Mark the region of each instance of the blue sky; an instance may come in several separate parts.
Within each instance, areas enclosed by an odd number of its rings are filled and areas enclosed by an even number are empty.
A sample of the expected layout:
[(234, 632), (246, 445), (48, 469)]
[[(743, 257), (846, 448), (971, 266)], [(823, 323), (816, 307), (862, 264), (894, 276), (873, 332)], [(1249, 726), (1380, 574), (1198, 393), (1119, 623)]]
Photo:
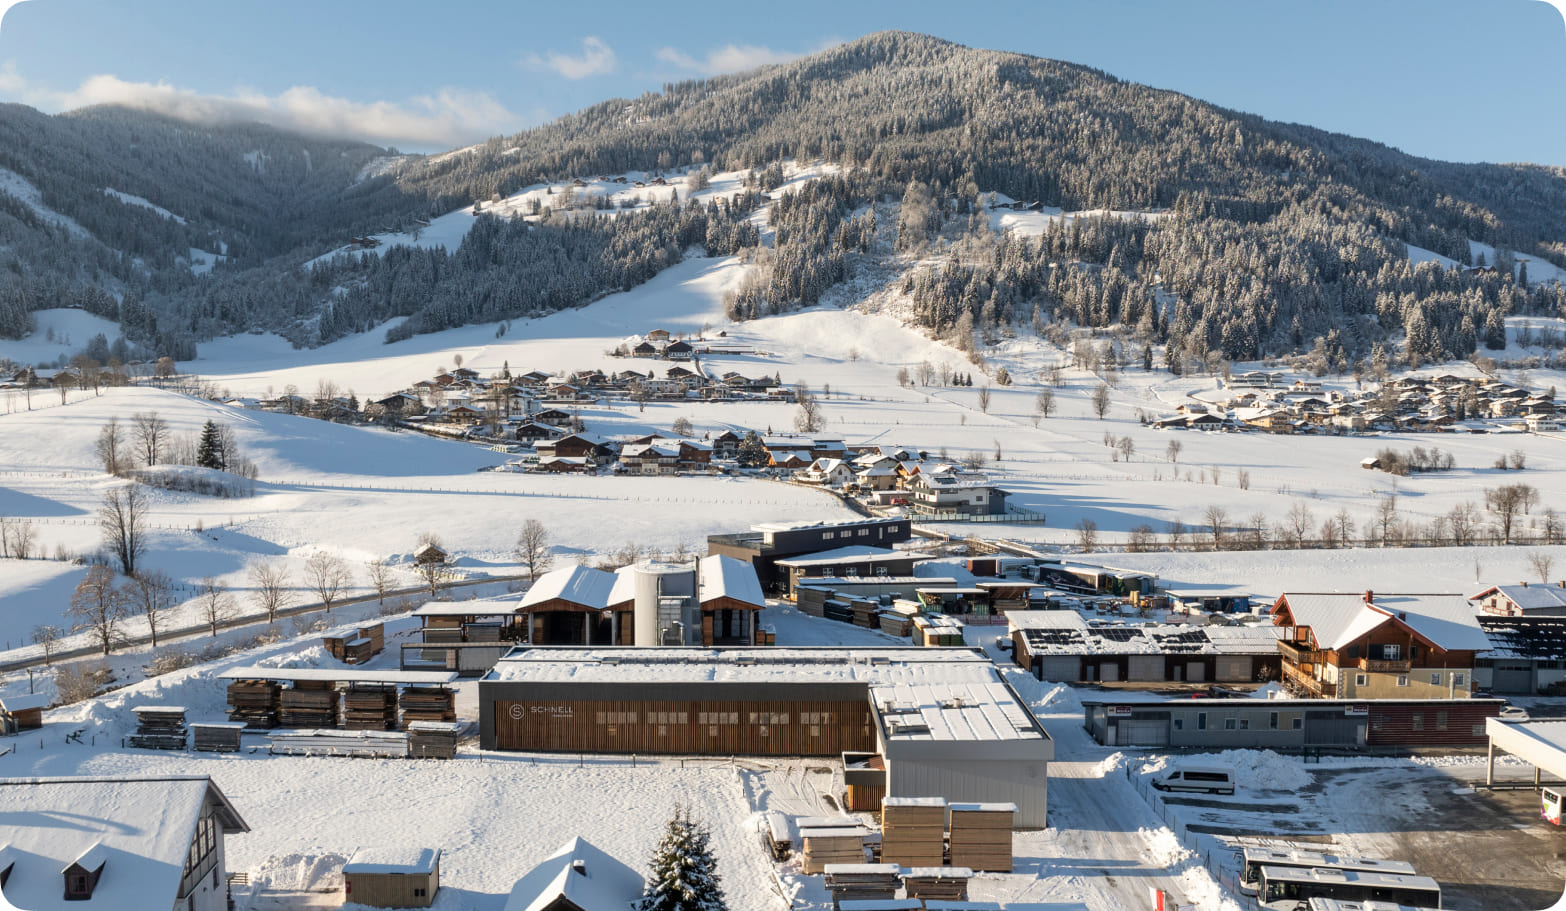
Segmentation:
[(1528, 161), (1566, 167), (1566, 21), (1546, 0), (1034, 0), (1014, 2), (830, 2), (803, 0), (726, 10), (712, 3), (570, 3), (378, 0), (370, 4), (292, 0), (240, 4), (219, 0), (28, 0), (6, 11), (0, 30), (0, 98), (54, 112), (106, 100), (139, 105), (194, 119), (251, 119), (421, 151), (449, 148), (536, 124), (607, 98), (657, 90), (664, 82), (784, 60), (889, 27), (924, 32), (973, 46), (1006, 49), (1085, 64), (1133, 81), (1176, 90), (1220, 105), (1382, 141), (1418, 155), (1461, 161)]

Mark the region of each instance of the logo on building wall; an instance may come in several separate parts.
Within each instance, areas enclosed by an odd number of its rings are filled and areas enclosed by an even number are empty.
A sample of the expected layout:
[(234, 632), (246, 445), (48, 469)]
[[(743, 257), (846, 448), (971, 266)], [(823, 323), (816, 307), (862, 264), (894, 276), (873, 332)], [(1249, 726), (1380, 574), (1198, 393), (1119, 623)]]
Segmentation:
[(574, 717), (574, 712), (572, 706), (560, 705), (525, 705), (518, 703), (513, 703), (509, 706), (508, 713), (512, 720), (521, 720), (529, 715), (536, 716), (540, 715), (566, 718)]
[(1369, 707), (1367, 703), (1357, 703), (1346, 706), (1344, 710), (1345, 715), (1362, 716), (1367, 716), (1369, 713)]

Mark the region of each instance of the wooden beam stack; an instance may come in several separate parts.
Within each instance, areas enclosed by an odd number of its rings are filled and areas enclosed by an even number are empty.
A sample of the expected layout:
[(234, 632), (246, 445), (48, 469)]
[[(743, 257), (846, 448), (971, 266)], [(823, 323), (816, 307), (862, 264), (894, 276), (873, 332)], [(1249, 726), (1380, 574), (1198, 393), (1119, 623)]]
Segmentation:
[(972, 869), (964, 867), (933, 866), (911, 868), (904, 872), (902, 877), (908, 898), (924, 901), (967, 901), (967, 884), (974, 874)]
[(455, 692), (445, 687), (423, 687), (409, 686), (402, 690), (400, 701), (404, 726), (417, 722), (438, 722), (451, 723), (457, 720), (455, 708)]
[(955, 803), (950, 805), (950, 860), (953, 865), (991, 872), (1011, 872), (1013, 863), (1012, 846), (1012, 833), (1017, 806), (1011, 803)]
[(192, 736), (192, 749), (196, 751), (209, 752), (239, 752), (241, 748), (241, 735), (246, 726), (242, 723), (193, 723), (188, 726)]
[(358, 628), (359, 638), (369, 640), (372, 655), (380, 654), (385, 648), (384, 623), (377, 623), (366, 627)]
[(853, 598), (847, 601), (852, 612), (852, 621), (855, 626), (870, 629), (878, 628), (878, 613), (880, 609), (880, 605), (878, 601), (871, 599)]
[(280, 698), (280, 722), (282, 726), (292, 728), (333, 728), (339, 725), (338, 694), (332, 683), (324, 681), (296, 681), (292, 687), (282, 691)]
[(128, 745), (135, 748), (171, 750), (185, 750), (187, 746), (187, 733), (184, 708), (177, 706), (144, 706), (132, 708), (138, 719), (138, 731), (128, 738)]
[(278, 726), (280, 710), (280, 687), (276, 682), (253, 680), (238, 680), (230, 683), (227, 689), (230, 722), (242, 723), (250, 729), (270, 729)]
[(900, 869), (897, 864), (883, 863), (874, 864), (858, 863), (844, 864), (830, 864), (825, 867), (825, 885), (832, 895), (834, 908), (839, 908), (840, 902), (895, 898), (901, 884), (899, 877)]
[(397, 726), (397, 695), (394, 688), (360, 688), (356, 687), (343, 695), (343, 727), (349, 730), (381, 731), (394, 730)]
[(946, 802), (944, 798), (887, 797), (882, 800), (882, 861), (910, 867), (937, 867), (945, 863), (945, 848)]
[(455, 759), (458, 742), (463, 725), (454, 723), (422, 721), (409, 723), (407, 727), (409, 738), (409, 754), (411, 758)]
[(869, 830), (861, 826), (854, 827), (801, 829), (800, 835), (803, 846), (803, 871), (808, 874), (818, 874), (823, 872), (828, 864), (863, 864), (866, 860), (864, 842)]
[(301, 731), (272, 735), (270, 753), (282, 755), (325, 755), (367, 758), (406, 758), (408, 754), (408, 734), (396, 732), (349, 731)]

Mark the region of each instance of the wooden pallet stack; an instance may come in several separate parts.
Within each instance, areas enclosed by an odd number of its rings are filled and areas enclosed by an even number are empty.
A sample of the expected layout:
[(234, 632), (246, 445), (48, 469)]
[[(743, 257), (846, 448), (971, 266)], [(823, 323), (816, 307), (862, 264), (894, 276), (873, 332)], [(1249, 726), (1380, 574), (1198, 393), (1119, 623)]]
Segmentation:
[(830, 864), (825, 867), (825, 885), (832, 895), (834, 908), (838, 908), (841, 902), (895, 898), (901, 885), (899, 877), (900, 869), (897, 864), (881, 863), (852, 863), (848, 864)]
[(313, 681), (299, 680), (290, 688), (283, 690), (280, 696), (280, 722), (282, 726), (292, 728), (333, 728), (339, 726), (338, 694), (333, 684), (326, 681)]
[(891, 899), (869, 899), (845, 900), (837, 905), (838, 911), (923, 911), (925, 905), (917, 899)]
[(409, 755), (413, 758), (455, 759), (462, 725), (455, 723), (422, 721), (410, 723), (407, 727), (409, 738)]
[(141, 706), (132, 708), (138, 719), (138, 730), (128, 738), (129, 746), (142, 749), (185, 750), (187, 746), (187, 732), (185, 718), (185, 708), (178, 706)]
[(455, 692), (447, 687), (410, 687), (403, 688), (400, 699), (404, 726), (416, 722), (440, 722), (451, 723), (457, 720), (455, 708)]
[(398, 732), (352, 731), (322, 731), (318, 730), (276, 734), (271, 737), (270, 753), (281, 755), (326, 755), (362, 758), (407, 758), (409, 739), (407, 734)]
[(227, 692), (230, 721), (240, 723), (253, 730), (271, 729), (278, 725), (280, 710), (280, 687), (276, 682), (257, 680), (235, 680), (228, 685)]
[(865, 839), (869, 830), (862, 826), (846, 826), (842, 827), (800, 829), (800, 838), (803, 844), (803, 871), (808, 874), (821, 874), (828, 864), (862, 864), (866, 862)]
[(343, 694), (343, 727), (349, 730), (384, 731), (396, 729), (398, 705), (397, 694), (394, 688), (360, 688), (356, 687)]
[(955, 803), (950, 805), (950, 861), (954, 865), (990, 872), (1011, 872), (1013, 864), (1012, 834), (1017, 806), (1011, 803)]
[(899, 637), (909, 637), (912, 629), (913, 618), (918, 612), (918, 605), (910, 602), (899, 601), (890, 608), (883, 609), (879, 616), (880, 629), (884, 632)]
[(968, 882), (975, 874), (971, 868), (952, 866), (933, 866), (929, 867), (913, 867), (903, 872), (902, 878), (907, 897), (924, 901), (966, 901)]
[(852, 621), (854, 626), (870, 629), (879, 628), (878, 617), (880, 606), (878, 600), (855, 598), (848, 601), (849, 606), (852, 611)]
[(946, 802), (944, 798), (886, 797), (882, 804), (882, 861), (909, 867), (936, 867), (945, 863), (945, 848)]
[(776, 646), (776, 631), (771, 627), (763, 626), (757, 628), (755, 638), (755, 645), (760, 646)]
[(463, 625), (464, 641), (471, 643), (494, 642), (501, 642), (503, 629), (501, 623), (489, 622), (476, 622)]
[(371, 640), (361, 637), (355, 637), (344, 642), (342, 648), (341, 659), (345, 664), (354, 665), (364, 664), (374, 656), (373, 644)]
[(824, 617), (824, 606), (831, 594), (827, 590), (803, 586), (796, 591), (796, 605), (801, 612), (811, 616)]
[(234, 722), (235, 723), (193, 723), (188, 726), (192, 736), (192, 750), (204, 752), (239, 752), (241, 748), (241, 736), (246, 724)]
[(369, 641), (372, 655), (379, 654), (385, 649), (384, 623), (377, 623), (372, 625), (359, 628), (359, 638)]

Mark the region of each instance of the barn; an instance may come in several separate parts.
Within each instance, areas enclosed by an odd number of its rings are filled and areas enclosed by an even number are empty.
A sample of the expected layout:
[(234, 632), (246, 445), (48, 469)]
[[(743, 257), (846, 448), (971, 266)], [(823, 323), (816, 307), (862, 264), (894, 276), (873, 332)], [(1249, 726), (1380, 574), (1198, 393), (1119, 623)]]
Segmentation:
[(1053, 758), (1053, 743), (988, 658), (970, 649), (847, 648), (517, 648), (479, 682), (481, 741), (483, 749), (575, 753), (840, 757), (845, 752), (880, 755), (888, 796), (943, 796), (949, 801), (1017, 803), (1019, 826), (1045, 826), (1047, 762)]
[(49, 703), (49, 697), (39, 694), (24, 694), (22, 695), (0, 696), (0, 735), (17, 733), (42, 727), (42, 713)]

